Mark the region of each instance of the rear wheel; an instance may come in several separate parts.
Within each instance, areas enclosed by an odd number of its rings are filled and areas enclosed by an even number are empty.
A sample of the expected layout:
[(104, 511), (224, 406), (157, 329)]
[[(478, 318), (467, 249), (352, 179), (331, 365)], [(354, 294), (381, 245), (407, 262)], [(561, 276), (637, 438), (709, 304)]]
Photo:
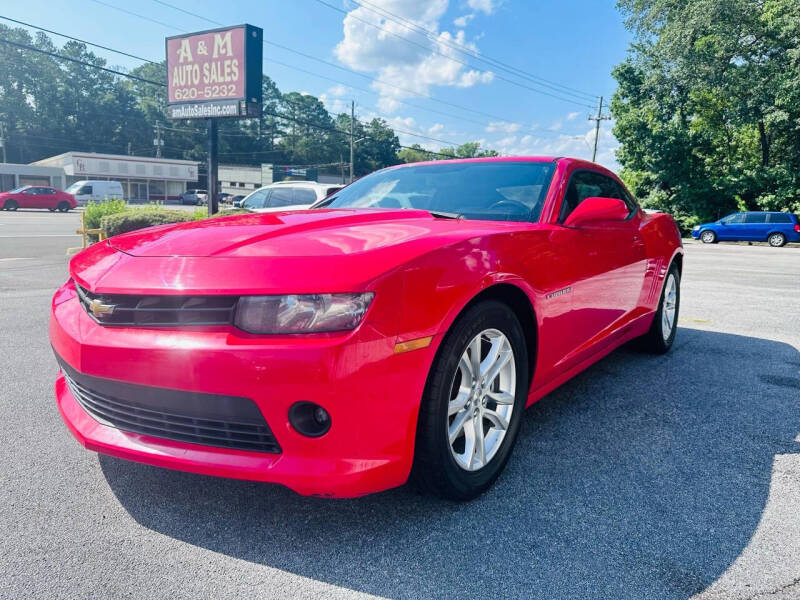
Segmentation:
[(700, 233), (700, 238), (702, 242), (708, 244), (716, 242), (717, 238), (716, 234), (713, 231), (707, 230)]
[(420, 489), (449, 499), (462, 501), (475, 498), (489, 488), (502, 471), (509, 457), (517, 437), (526, 400), (528, 376), (526, 344), (520, 323), (511, 309), (500, 301), (485, 301), (470, 307), (455, 323), (442, 343), (428, 379), (420, 410), (412, 478)]
[(57, 210), (61, 212), (68, 212), (71, 208), (68, 202), (64, 201), (61, 201), (57, 206)]
[(786, 238), (784, 234), (779, 232), (776, 232), (769, 235), (767, 240), (770, 246), (775, 247), (781, 247), (786, 244)]
[(660, 354), (666, 353), (671, 347), (675, 338), (679, 314), (680, 298), (680, 276), (677, 266), (673, 263), (667, 273), (662, 291), (660, 302), (649, 331), (640, 338), (642, 349), (651, 353)]

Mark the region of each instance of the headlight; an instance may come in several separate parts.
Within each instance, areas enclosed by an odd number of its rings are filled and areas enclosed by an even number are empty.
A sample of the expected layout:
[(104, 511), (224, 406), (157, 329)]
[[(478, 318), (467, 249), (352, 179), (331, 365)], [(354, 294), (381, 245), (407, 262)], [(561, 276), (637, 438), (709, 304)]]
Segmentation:
[(246, 332), (261, 334), (289, 334), (326, 332), (352, 330), (360, 323), (374, 295), (372, 292), (360, 293), (266, 296), (244, 296), (239, 299), (236, 311), (235, 325)]
[(693, 227), (693, 230), (698, 230), (701, 228), (699, 227), (701, 226), (697, 225)]

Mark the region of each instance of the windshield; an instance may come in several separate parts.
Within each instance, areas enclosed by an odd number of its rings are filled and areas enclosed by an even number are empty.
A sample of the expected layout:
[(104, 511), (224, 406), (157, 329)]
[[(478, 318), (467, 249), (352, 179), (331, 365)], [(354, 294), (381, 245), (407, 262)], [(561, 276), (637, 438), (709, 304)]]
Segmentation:
[(328, 208), (367, 208), (418, 209), (457, 214), (469, 219), (516, 221), (534, 221), (538, 220), (555, 165), (551, 162), (498, 162), (445, 163), (385, 169), (371, 174), (343, 189), (318, 205)]
[(31, 187), (32, 186), (26, 185), (14, 189), (7, 193), (19, 193)]
[(65, 191), (67, 193), (74, 194), (83, 186), (85, 182), (81, 181), (74, 183), (68, 187)]

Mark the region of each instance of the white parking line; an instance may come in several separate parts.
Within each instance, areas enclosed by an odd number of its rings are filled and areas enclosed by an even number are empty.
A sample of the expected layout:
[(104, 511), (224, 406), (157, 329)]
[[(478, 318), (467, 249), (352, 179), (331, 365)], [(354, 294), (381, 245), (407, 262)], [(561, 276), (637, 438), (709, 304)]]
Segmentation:
[(33, 234), (31, 235), (0, 235), (0, 238), (29, 238), (52, 237), (82, 237), (78, 234)]
[(32, 260), (32, 258), (28, 257), (16, 257), (12, 258), (0, 258), (0, 262), (9, 261), (28, 260)]

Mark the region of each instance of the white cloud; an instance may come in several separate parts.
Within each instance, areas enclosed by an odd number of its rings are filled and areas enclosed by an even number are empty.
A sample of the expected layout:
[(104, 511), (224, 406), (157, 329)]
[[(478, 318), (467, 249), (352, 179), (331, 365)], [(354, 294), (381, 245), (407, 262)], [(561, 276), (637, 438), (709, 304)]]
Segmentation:
[(483, 12), (488, 15), (493, 13), (499, 6), (502, 2), (502, 0), (467, 0), (467, 4), (472, 10)]
[(558, 119), (552, 123), (551, 124), (547, 129), (550, 131), (558, 131), (562, 129), (563, 127), (563, 119)]
[(580, 114), (579, 110), (574, 112), (570, 112), (567, 116), (566, 119), (569, 121), (571, 121), (577, 118)]
[[(581, 135), (574, 135), (560, 134), (555, 137), (544, 137), (534, 134), (527, 134), (518, 139), (514, 136), (505, 137), (494, 141), (490, 140), (484, 143), (484, 147), (495, 149), (503, 155), (516, 156), (533, 155), (556, 156), (567, 156), (591, 160), (594, 137), (594, 129), (590, 128)], [(604, 124), (600, 132), (596, 162), (614, 171), (619, 171), (619, 165), (616, 159), (616, 150), (620, 145), (612, 133), (612, 124)]]
[(329, 93), (324, 93), (319, 96), (319, 99), (328, 111), (334, 114), (345, 113), (350, 113), (350, 103), (345, 101), (340, 98), (331, 98)]
[(463, 28), (467, 26), (471, 20), (475, 19), (475, 13), (468, 13), (470, 14), (463, 15), (455, 19), (453, 23), (456, 27)]
[[(388, 11), (437, 33), (437, 39), (432, 42), (421, 36), (412, 37), (406, 26), (381, 17), (374, 12), (361, 7), (351, 10), (343, 19), (343, 38), (334, 49), (334, 53), (341, 62), (356, 70), (376, 73), (379, 81), (373, 82), (372, 86), (380, 95), (378, 106), (384, 112), (396, 112), (402, 99), (413, 96), (428, 96), (432, 86), (470, 87), (491, 82), (494, 76), (492, 72), (469, 69), (452, 58), (462, 60), (452, 44), (458, 44), (477, 50), (475, 43), (467, 40), (463, 29), (454, 33), (439, 30), (439, 22), (447, 10), (449, 0), (380, 0), (379, 4)], [(497, 2), (476, 0), (478, 5), (473, 10), (487, 11), (496, 8)], [(420, 45), (409, 44), (405, 38), (409, 38)]]
[(521, 124), (514, 122), (496, 121), (492, 121), (486, 126), (485, 131), (489, 133), (498, 132), (509, 133), (513, 133), (517, 132), (521, 128)]
[(349, 88), (342, 84), (338, 84), (328, 89), (327, 93), (332, 96), (337, 97), (344, 96), (347, 92)]
[(444, 125), (440, 123), (435, 123), (434, 125), (428, 128), (428, 134), (433, 135), (440, 133), (444, 128)]

